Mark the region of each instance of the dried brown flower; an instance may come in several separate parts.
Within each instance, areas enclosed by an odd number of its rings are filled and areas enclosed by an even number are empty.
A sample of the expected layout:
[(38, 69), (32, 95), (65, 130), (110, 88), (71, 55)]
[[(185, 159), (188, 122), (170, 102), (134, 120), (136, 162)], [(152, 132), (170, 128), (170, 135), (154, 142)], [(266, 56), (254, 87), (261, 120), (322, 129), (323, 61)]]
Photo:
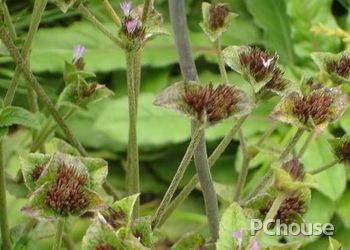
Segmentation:
[(122, 211), (120, 210), (118, 211), (114, 210), (111, 206), (104, 211), (101, 212), (101, 213), (108, 224), (114, 228), (114, 229), (118, 229), (119, 228), (125, 223), (125, 219), (127, 215)]
[(305, 174), (303, 166), (296, 157), (293, 159), (288, 161), (282, 164), (282, 169), (283, 169), (290, 174), (291, 177), (295, 180), (303, 180)]
[(31, 174), (34, 181), (37, 181), (39, 178), (44, 169), (44, 166), (40, 165), (36, 166), (33, 170)]
[(253, 76), (257, 83), (263, 80), (270, 74), (275, 70), (275, 66), (277, 61), (277, 57), (276, 55), (272, 55), (267, 52), (260, 49), (256, 47), (250, 47), (248, 51), (241, 52), (239, 56), (239, 58), (241, 65), (242, 65), (249, 70), (249, 73)]
[(326, 69), (328, 73), (334, 73), (340, 76), (344, 77), (348, 77), (350, 72), (350, 58), (348, 54), (345, 54), (344, 56), (343, 54), (339, 61), (333, 60), (326, 63)]
[(67, 214), (76, 212), (87, 207), (89, 203), (89, 201), (84, 192), (84, 186), (87, 181), (87, 176), (79, 174), (72, 166), (61, 165), (58, 171), (56, 182), (48, 191), (45, 198), (45, 204), (50, 207), (56, 212), (62, 215), (67, 215)]
[(229, 12), (226, 6), (221, 4), (217, 4), (219, 5), (211, 5), (209, 9), (209, 24), (211, 29), (214, 30), (221, 28), (224, 26), (226, 17), (229, 15)]
[(330, 112), (331, 106), (334, 100), (332, 93), (327, 91), (319, 92), (314, 91), (309, 95), (302, 98), (296, 101), (293, 108), (293, 113), (298, 117), (301, 122), (306, 123), (310, 117), (316, 126), (328, 120), (328, 115)]
[(347, 165), (350, 165), (350, 140), (346, 140), (348, 141), (344, 141), (338, 148), (337, 146), (335, 152), (337, 156), (340, 160), (342, 162)]
[(199, 119), (201, 119), (203, 115), (206, 115), (206, 119), (211, 123), (219, 121), (229, 116), (232, 111), (234, 107), (239, 101), (239, 95), (238, 91), (234, 88), (230, 86), (226, 85), (219, 85), (215, 90), (212, 84), (209, 84), (198, 89), (194, 89), (190, 88), (186, 89), (183, 97), (183, 101), (197, 114)]

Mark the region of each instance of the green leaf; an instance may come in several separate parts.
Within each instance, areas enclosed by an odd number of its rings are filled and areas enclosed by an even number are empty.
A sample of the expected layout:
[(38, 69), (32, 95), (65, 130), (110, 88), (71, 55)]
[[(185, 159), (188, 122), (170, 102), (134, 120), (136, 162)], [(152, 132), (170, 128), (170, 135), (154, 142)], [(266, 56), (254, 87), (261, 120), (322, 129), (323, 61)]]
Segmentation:
[(132, 215), (135, 203), (139, 196), (139, 194), (136, 194), (129, 196), (122, 199), (113, 203), (111, 207), (117, 213), (119, 217), (115, 219), (118, 219), (117, 223), (125, 226), (129, 225), (130, 227), (132, 220)]
[(248, 223), (247, 219), (244, 214), (242, 209), (237, 203), (233, 203), (232, 205), (225, 210), (221, 219), (219, 233), (219, 238), (217, 244), (217, 250), (235, 249), (236, 246), (237, 248), (237, 243), (235, 238), (232, 235), (233, 232), (241, 230), (241, 229), (246, 230), (248, 229)]
[(0, 127), (5, 127), (10, 126), (15, 124), (25, 126), (25, 127), (37, 129), (40, 128), (40, 123), (38, 117), (32, 113), (22, 108), (18, 107), (14, 107), (10, 106), (11, 107), (6, 107), (0, 111)]
[(182, 238), (171, 247), (171, 250), (183, 250), (196, 249), (200, 249), (200, 247), (204, 245), (205, 241), (204, 237), (201, 234), (197, 233), (192, 232), (185, 234)]
[(264, 38), (263, 43), (266, 48), (271, 51), (276, 51), (280, 56), (281, 61), (288, 64), (292, 64), (295, 60), (295, 54), (291, 37), (290, 25), (288, 21), (288, 17), (286, 13), (286, 8), (284, 0), (267, 0), (263, 1), (257, 0), (246, 0), (247, 7), (250, 12), (254, 17), (256, 24), (261, 27), (264, 31)]
[(344, 249), (340, 243), (338, 241), (331, 237), (329, 237), (329, 245), (328, 250), (342, 250)]
[(338, 216), (339, 216), (343, 223), (346, 228), (350, 228), (350, 189), (347, 189), (346, 191), (338, 203), (336, 212)]
[(57, 138), (53, 138), (46, 144), (45, 145), (46, 153), (50, 155), (52, 155), (58, 152), (71, 155), (74, 156), (80, 156), (80, 154), (78, 150), (65, 141), (61, 139)]
[(140, 240), (141, 244), (147, 247), (152, 247), (156, 239), (153, 232), (151, 224), (152, 217), (147, 216), (149, 217), (142, 217), (138, 218), (133, 222), (132, 227), (132, 232), (134, 236)]

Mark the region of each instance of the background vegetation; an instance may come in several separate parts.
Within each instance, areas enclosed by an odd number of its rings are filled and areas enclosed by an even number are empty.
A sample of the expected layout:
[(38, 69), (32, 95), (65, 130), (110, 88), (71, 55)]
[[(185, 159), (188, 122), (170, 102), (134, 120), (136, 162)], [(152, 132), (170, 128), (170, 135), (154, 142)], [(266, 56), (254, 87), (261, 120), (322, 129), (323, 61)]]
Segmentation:
[[(122, 191), (124, 184), (128, 124), (126, 79), (124, 53), (75, 11), (62, 14), (54, 5), (48, 5), (32, 49), (31, 68), (54, 101), (64, 86), (62, 75), (65, 60), (71, 60), (73, 45), (80, 44), (87, 48), (85, 59), (87, 70), (95, 72), (100, 83), (105, 84), (116, 93), (114, 97), (90, 106), (70, 120), (69, 124), (92, 156), (102, 157), (109, 161), (109, 180)], [(289, 78), (299, 81), (304, 77), (316, 76), (323, 79), (310, 57), (310, 53), (316, 51), (338, 52), (346, 48), (347, 34), (339, 31), (333, 36), (325, 29), (350, 29), (349, 0), (228, 0), (229, 8), (240, 15), (222, 38), (223, 45), (256, 45), (278, 53)], [(143, 213), (152, 213), (170, 182), (178, 163), (184, 152), (190, 136), (188, 121), (171, 111), (154, 107), (152, 103), (156, 94), (169, 85), (181, 79), (174, 43), (171, 36), (162, 36), (149, 43), (144, 51), (141, 92), (139, 110), (139, 132), (142, 202)], [(330, 221), (336, 226), (336, 237), (346, 249), (350, 249), (350, 188), (350, 171), (338, 166), (315, 177), (320, 185), (314, 193), (311, 207), (306, 216), (309, 221), (324, 223)], [(191, 41), (201, 82), (220, 82), (214, 49), (198, 25), (201, 19), (201, 0), (186, 0)], [(193, 192), (191, 196), (162, 228), (170, 241), (177, 239), (186, 231), (199, 230), (207, 231), (202, 199), (198, 192)], [(233, 141), (213, 170), (213, 174), (221, 201), (229, 201), (237, 178), (242, 157), (237, 142)], [(326, 142), (327, 132), (340, 136), (350, 132), (350, 109), (340, 122), (332, 125), (326, 133), (312, 143), (302, 160), (307, 170), (321, 166), (331, 161), (333, 157)], [(31, 139), (30, 131), (14, 127), (5, 142), (4, 151), (9, 173), (14, 174), (19, 170), (18, 156), (26, 152)], [(249, 143), (256, 141), (263, 132), (273, 124), (267, 118), (278, 99), (272, 99), (254, 111), (243, 127), (243, 132)], [(12, 0), (7, 2), (19, 35), (27, 33), (33, 1)], [(26, 199), (14, 198), (20, 190), (10, 184), (8, 201), (10, 225), (15, 226), (28, 219), (19, 212)], [(9, 56), (0, 56), (0, 97), (4, 95), (14, 73), (14, 65)], [(257, 156), (252, 162), (250, 167), (258, 169), (250, 172), (247, 190), (251, 189), (269, 166), (269, 156)], [(210, 153), (232, 124), (228, 121), (207, 130), (208, 148)], [(281, 125), (265, 144), (278, 148), (292, 136), (287, 125)], [(35, 241), (35, 249), (49, 249), (54, 230), (47, 224), (44, 229), (39, 226), (36, 230), (41, 230), (40, 241)], [(90, 220), (77, 220), (69, 226), (73, 239), (79, 243)], [(305, 238), (305, 249), (327, 249), (327, 238)], [(22, 79), (13, 105), (27, 107), (25, 83)], [(110, 21), (103, 11), (98, 0), (92, 0), (89, 5), (96, 15), (108, 25)], [(167, 28), (171, 31), (166, 0), (157, 0), (155, 4), (164, 17)], [(235, 72), (229, 71), (230, 80), (246, 90), (250, 88)], [(193, 165), (185, 176), (183, 183), (194, 173)], [(111, 1), (117, 9), (119, 1)], [(29, 237), (38, 237), (33, 231)]]

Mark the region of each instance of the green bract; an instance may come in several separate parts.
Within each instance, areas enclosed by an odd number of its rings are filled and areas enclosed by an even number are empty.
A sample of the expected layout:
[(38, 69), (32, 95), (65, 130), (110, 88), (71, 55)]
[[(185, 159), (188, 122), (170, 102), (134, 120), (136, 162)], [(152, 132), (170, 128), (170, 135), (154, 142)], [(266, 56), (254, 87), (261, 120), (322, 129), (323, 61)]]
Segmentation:
[(331, 52), (314, 52), (311, 56), (316, 64), (320, 69), (328, 74), (333, 82), (337, 84), (346, 83), (350, 83), (350, 51), (344, 51), (337, 54), (329, 53)]
[(203, 85), (196, 83), (188, 83), (180, 82), (172, 85), (163, 91), (156, 99), (154, 103), (155, 105), (164, 107), (175, 110), (188, 116), (193, 119), (197, 120), (204, 123), (209, 126), (221, 121), (230, 117), (241, 117), (250, 113), (253, 105), (252, 101), (247, 96), (244, 92), (239, 89), (229, 85), (220, 85), (215, 88), (211, 85)]
[(329, 141), (333, 149), (333, 151), (336, 157), (339, 161), (340, 162), (348, 166), (350, 165), (350, 137), (349, 135), (341, 138), (330, 139)]
[(212, 42), (215, 42), (229, 27), (231, 20), (238, 15), (234, 13), (228, 11), (225, 5), (221, 4), (213, 5), (215, 4), (210, 4), (206, 2), (202, 2), (202, 10), (203, 20), (200, 24), (201, 27), (205, 33), (209, 38)]
[(81, 2), (83, 2), (83, 0), (50, 0), (53, 4), (57, 5), (58, 8), (64, 13), (66, 13), (68, 10), (69, 9), (75, 4)]
[(321, 133), (326, 128), (328, 124), (333, 122), (343, 115), (346, 108), (348, 99), (346, 94), (336, 88), (322, 88), (311, 91), (308, 95), (303, 95), (296, 91), (288, 94), (279, 102), (272, 112), (271, 117), (275, 120), (294, 125), (300, 128), (311, 130), (316, 129), (316, 133)]
[(41, 219), (54, 219), (60, 217), (65, 217), (71, 215), (80, 215), (87, 211), (94, 211), (103, 208), (105, 204), (94, 190), (100, 188), (107, 175), (107, 164), (103, 159), (89, 158), (83, 158), (61, 153), (57, 153), (52, 156), (41, 154), (30, 154), (21, 159), (21, 166), (26, 186), (34, 193), (30, 196), (29, 203), (21, 210), (28, 215)]

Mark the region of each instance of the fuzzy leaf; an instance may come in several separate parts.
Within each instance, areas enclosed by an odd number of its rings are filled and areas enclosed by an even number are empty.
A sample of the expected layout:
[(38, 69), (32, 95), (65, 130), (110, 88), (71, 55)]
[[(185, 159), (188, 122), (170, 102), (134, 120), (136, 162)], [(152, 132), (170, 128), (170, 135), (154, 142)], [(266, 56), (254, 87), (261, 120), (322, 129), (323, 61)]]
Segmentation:
[(80, 154), (76, 148), (75, 148), (65, 141), (61, 139), (57, 138), (54, 138), (48, 142), (45, 146), (46, 146), (46, 153), (49, 154), (53, 155), (53, 154), (58, 152), (71, 155), (74, 156), (79, 156)]
[(94, 190), (95, 190), (101, 187), (105, 180), (107, 176), (108, 172), (108, 163), (104, 160), (100, 158), (92, 158), (87, 157), (83, 158), (79, 158), (86, 167), (89, 173), (90, 183), (90, 188)]
[(140, 217), (142, 218), (138, 218), (133, 222), (132, 227), (132, 231), (135, 237), (138, 238), (139, 238), (141, 244), (147, 247), (152, 247), (155, 241), (155, 237), (152, 230), (151, 223), (151, 217)]
[(30, 112), (22, 108), (18, 107), (14, 107), (10, 106), (11, 107), (5, 107), (4, 109), (0, 110), (0, 127), (7, 127), (16, 124), (31, 128), (37, 129), (40, 128), (40, 123), (37, 116)]
[(197, 233), (187, 233), (177, 242), (171, 247), (171, 250), (182, 250), (195, 249), (199, 249), (205, 244), (205, 240), (203, 236), (201, 234)]

